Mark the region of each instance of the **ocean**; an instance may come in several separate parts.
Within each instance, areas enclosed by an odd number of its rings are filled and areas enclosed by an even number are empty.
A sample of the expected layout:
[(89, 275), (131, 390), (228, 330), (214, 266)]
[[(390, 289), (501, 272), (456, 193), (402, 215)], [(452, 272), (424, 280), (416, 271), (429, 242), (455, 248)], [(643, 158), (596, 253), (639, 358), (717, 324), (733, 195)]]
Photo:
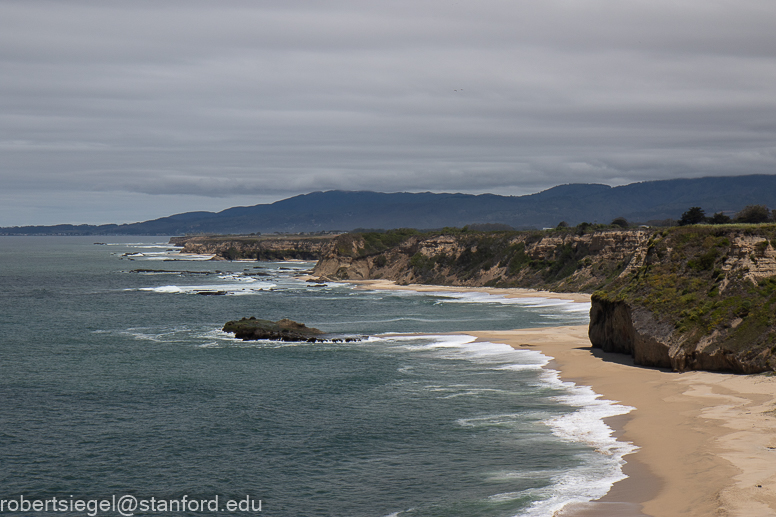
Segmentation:
[[(183, 257), (161, 237), (0, 237), (0, 513), (11, 514), (48, 504), (43, 514), (92, 516), (246, 514), (279, 517), (323, 516), (396, 517), (548, 516), (568, 502), (600, 498), (621, 475), (622, 456), (634, 447), (615, 440), (601, 419), (630, 410), (600, 398), (588, 388), (561, 381), (543, 354), (495, 343), (474, 343), (467, 331), (587, 324), (589, 304), (538, 298), (509, 299), (491, 294), (367, 290), (345, 283), (316, 284), (304, 280), (313, 262), (224, 262), (196, 256)], [(220, 330), (226, 321), (246, 316), (275, 320), (286, 317), (329, 332), (368, 337), (354, 343), (243, 342)]]

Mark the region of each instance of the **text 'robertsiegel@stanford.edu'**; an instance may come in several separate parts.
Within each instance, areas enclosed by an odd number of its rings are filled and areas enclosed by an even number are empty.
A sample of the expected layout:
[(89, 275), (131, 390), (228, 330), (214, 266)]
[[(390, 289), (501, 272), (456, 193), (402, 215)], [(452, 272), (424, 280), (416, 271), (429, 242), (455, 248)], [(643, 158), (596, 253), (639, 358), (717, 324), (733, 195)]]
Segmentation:
[(186, 512), (191, 513), (262, 512), (262, 500), (251, 496), (246, 496), (240, 499), (219, 499), (218, 495), (206, 498), (184, 495), (175, 499), (170, 499), (151, 497), (145, 498), (132, 495), (114, 495), (104, 498), (53, 497), (37, 498), (21, 495), (8, 498), (0, 498), (0, 514), (9, 513), (57, 513), (82, 514), (90, 517), (113, 514), (123, 517), (132, 517), (137, 514)]

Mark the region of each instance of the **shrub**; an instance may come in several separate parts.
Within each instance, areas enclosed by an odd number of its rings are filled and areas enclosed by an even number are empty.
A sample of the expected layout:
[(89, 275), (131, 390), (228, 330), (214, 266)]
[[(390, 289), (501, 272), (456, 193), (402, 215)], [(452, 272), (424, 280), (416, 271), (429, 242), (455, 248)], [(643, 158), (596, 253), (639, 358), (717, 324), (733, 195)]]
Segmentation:
[(721, 212), (717, 212), (707, 221), (711, 224), (716, 225), (724, 224), (728, 224), (732, 221), (730, 217)]
[(584, 235), (586, 232), (591, 231), (592, 226), (594, 226), (590, 223), (586, 222), (581, 222), (583, 223), (579, 223), (576, 227), (576, 234), (579, 235)]
[(736, 215), (735, 221), (741, 223), (747, 223), (754, 224), (767, 222), (770, 218), (770, 212), (768, 208), (763, 205), (748, 205)]
[(719, 254), (718, 250), (715, 248), (713, 248), (707, 252), (700, 255), (696, 258), (692, 259), (688, 261), (688, 266), (692, 269), (698, 271), (704, 271), (712, 269)]
[(623, 217), (616, 217), (611, 223), (611, 225), (616, 226), (618, 226), (622, 228), (628, 228), (629, 224), (627, 220)]
[(418, 272), (423, 273), (427, 273), (435, 267), (435, 262), (433, 258), (428, 257), (421, 253), (417, 251), (412, 257), (410, 261), (410, 265)]
[(376, 254), (388, 249), (396, 246), (410, 237), (420, 233), (414, 229), (401, 228), (399, 229), (389, 230), (385, 232), (371, 232), (360, 234), (364, 241), (364, 248), (359, 250), (361, 256)]
[(231, 261), (239, 259), (241, 256), (240, 252), (233, 246), (224, 251), (222, 255), (224, 259)]
[(531, 259), (525, 252), (525, 243), (520, 242), (510, 246), (509, 253), (511, 257), (508, 263), (508, 275), (515, 275), (521, 271), (523, 267), (530, 264)]

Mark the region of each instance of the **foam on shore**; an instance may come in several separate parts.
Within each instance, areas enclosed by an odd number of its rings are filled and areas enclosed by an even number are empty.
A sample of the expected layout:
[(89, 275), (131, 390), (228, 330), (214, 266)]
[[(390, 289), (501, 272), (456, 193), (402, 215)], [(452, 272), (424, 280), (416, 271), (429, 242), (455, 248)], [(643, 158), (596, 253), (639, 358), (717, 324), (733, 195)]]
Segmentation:
[[(547, 418), (541, 421), (551, 428), (553, 434), (560, 439), (583, 444), (593, 448), (600, 456), (582, 455), (583, 464), (567, 472), (558, 472), (552, 476), (552, 484), (545, 488), (491, 495), (491, 501), (527, 498), (537, 499), (523, 516), (548, 516), (570, 504), (588, 502), (604, 496), (616, 482), (628, 477), (623, 473), (624, 456), (638, 450), (632, 443), (620, 441), (613, 436), (614, 432), (603, 420), (613, 416), (626, 414), (634, 409), (603, 398), (587, 386), (578, 386), (574, 382), (562, 381), (557, 370), (546, 368), (552, 358), (538, 351), (516, 349), (509, 345), (488, 341), (477, 341), (473, 335), (424, 335), (391, 337), (395, 340), (415, 341), (410, 347), (414, 350), (433, 351), (451, 358), (462, 358), (485, 365), (494, 370), (539, 371), (537, 387), (558, 390), (565, 393), (552, 397), (557, 403), (578, 409), (562, 415)], [(460, 420), (459, 426), (482, 426), (519, 425), (525, 414), (504, 413)], [(448, 393), (445, 397), (464, 396), (477, 396), (479, 393), (462, 385), (457, 393)], [(416, 342), (419, 337), (431, 341), (423, 343)]]

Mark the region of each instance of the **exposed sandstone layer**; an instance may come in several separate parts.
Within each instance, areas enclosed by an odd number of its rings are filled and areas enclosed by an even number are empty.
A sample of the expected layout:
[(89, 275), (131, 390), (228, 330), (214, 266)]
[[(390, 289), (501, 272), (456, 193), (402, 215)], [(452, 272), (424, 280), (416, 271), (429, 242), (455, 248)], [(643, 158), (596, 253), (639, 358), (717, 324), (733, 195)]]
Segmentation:
[(748, 374), (776, 369), (776, 252), (773, 247), (776, 229), (772, 226), (742, 228), (691, 227), (655, 234), (646, 248), (642, 267), (631, 274), (617, 279), (592, 296), (589, 335), (592, 345), (607, 351), (627, 353), (633, 356), (636, 364), (669, 368), (679, 371), (692, 370), (729, 371)]
[(525, 287), (567, 292), (591, 292), (614, 277), (626, 274), (643, 264), (645, 246), (652, 232), (648, 230), (609, 230), (579, 235), (572, 232), (511, 232), (487, 234), (472, 233), (410, 236), (393, 247), (371, 254), (363, 237), (356, 234), (342, 236), (328, 245), (312, 274), (323, 278), (356, 280), (373, 279), (387, 279), (402, 284), (416, 283), (461, 286)]

